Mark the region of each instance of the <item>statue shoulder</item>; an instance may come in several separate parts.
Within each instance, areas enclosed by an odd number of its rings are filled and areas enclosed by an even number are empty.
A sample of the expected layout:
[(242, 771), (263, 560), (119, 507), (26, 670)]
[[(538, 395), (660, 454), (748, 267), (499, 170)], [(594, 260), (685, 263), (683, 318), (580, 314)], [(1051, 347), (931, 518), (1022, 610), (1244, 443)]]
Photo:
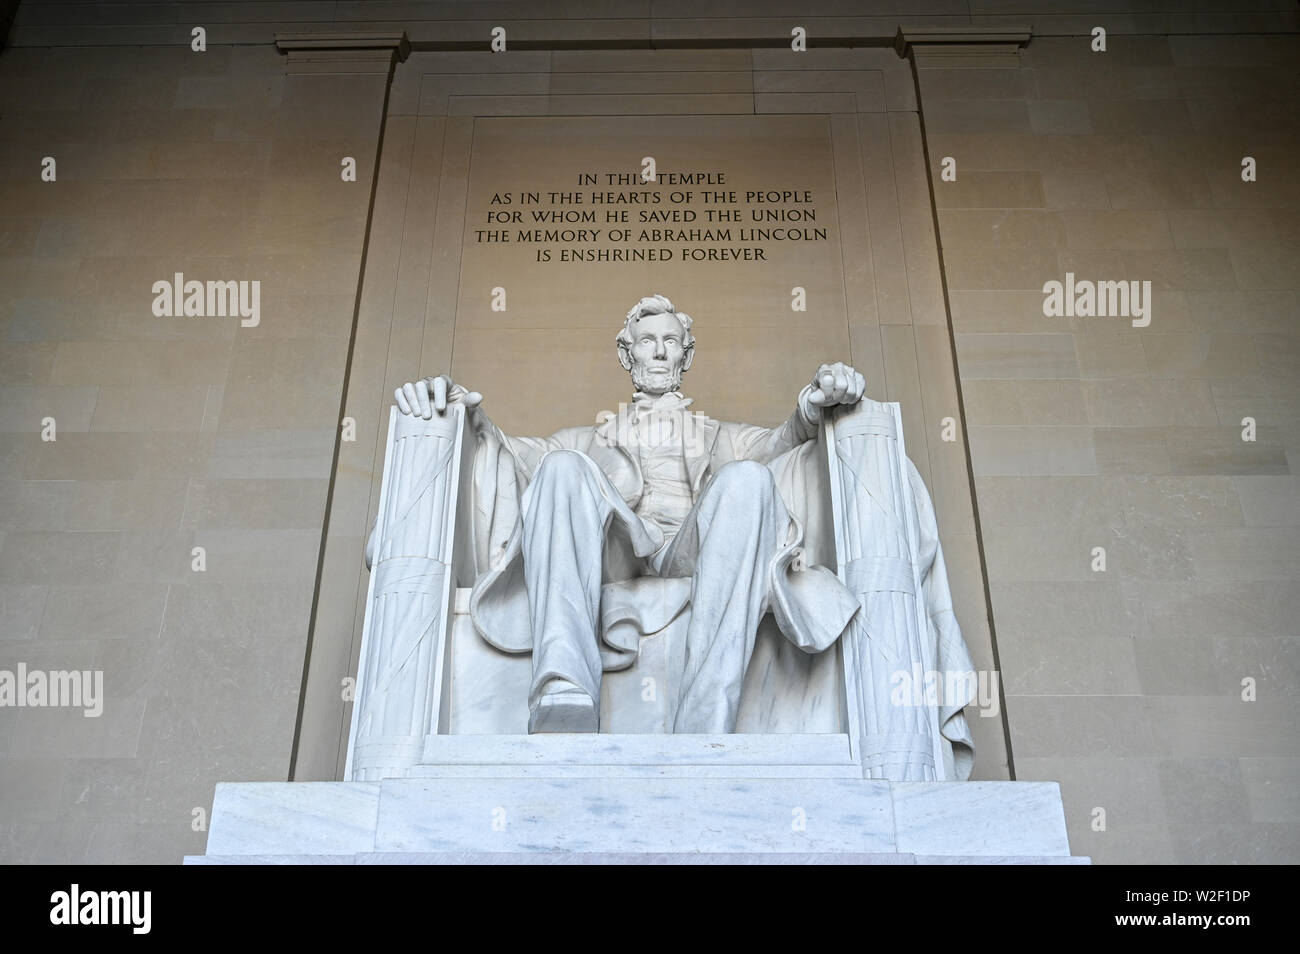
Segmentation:
[(560, 429), (552, 435), (551, 440), (559, 446), (569, 449), (584, 449), (591, 445), (597, 432), (607, 425), (600, 423), (585, 425), (574, 425)]

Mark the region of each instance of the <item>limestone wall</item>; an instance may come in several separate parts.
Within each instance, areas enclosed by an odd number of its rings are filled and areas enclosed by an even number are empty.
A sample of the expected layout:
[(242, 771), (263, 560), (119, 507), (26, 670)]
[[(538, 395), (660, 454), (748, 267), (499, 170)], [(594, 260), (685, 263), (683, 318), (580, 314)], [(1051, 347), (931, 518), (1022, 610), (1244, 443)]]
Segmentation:
[[(1291, 732), (1300, 677), (1297, 578), (1300, 573), (1300, 490), (1296, 482), (1300, 404), (1300, 185), (1295, 176), (1300, 127), (1295, 109), (1300, 42), (1293, 36), (1111, 36), (1105, 52), (1092, 52), (1090, 37), (1034, 37), (1016, 69), (922, 68), (918, 71), (947, 283), (1017, 778), (1060, 780), (1073, 850), (1102, 862), (1278, 862), (1297, 858), (1296, 749)], [(1044, 283), (1070, 272), (1078, 279), (1151, 282), (1149, 318), (1044, 316)], [(942, 180), (942, 157), (956, 158), (956, 181)], [(1257, 161), (1257, 180), (1242, 181), (1244, 156)], [(1243, 419), (1255, 420), (1254, 441), (1243, 441)], [(1245, 679), (1254, 680), (1256, 701), (1242, 701)], [(1093, 830), (1097, 808), (1105, 810), (1105, 831)], [(1105, 570), (1096, 570), (1095, 547), (1105, 549)]]

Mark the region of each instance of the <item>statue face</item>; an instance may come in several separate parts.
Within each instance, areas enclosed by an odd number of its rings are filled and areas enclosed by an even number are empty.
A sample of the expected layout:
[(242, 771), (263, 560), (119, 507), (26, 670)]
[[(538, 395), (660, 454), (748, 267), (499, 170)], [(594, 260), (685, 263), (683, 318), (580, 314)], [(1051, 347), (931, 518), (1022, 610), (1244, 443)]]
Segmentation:
[(631, 372), (634, 384), (641, 391), (652, 394), (660, 394), (675, 390), (679, 387), (686, 360), (683, 329), (679, 320), (671, 314), (657, 314), (640, 317), (632, 323), (633, 343), (628, 350), (632, 363)]

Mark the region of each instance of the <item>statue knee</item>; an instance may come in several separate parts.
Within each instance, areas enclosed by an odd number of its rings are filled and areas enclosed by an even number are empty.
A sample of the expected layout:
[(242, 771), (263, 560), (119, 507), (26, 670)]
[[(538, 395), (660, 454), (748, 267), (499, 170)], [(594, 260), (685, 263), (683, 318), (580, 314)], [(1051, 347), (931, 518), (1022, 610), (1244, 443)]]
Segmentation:
[(773, 498), (779, 495), (774, 476), (766, 466), (755, 461), (741, 460), (727, 463), (716, 472), (708, 489), (708, 495), (713, 498), (713, 503), (737, 515), (750, 512), (757, 514), (766, 513)]
[(727, 463), (719, 469), (714, 479), (719, 488), (728, 491), (743, 491), (750, 488), (761, 491), (775, 491), (775, 478), (771, 471), (763, 464), (749, 460), (739, 460)]
[(586, 475), (585, 455), (578, 451), (563, 449), (548, 452), (543, 458), (534, 476), (534, 481), (545, 479), (555, 479), (578, 478)]
[(548, 452), (541, 461), (530, 482), (529, 493), (535, 497), (541, 495), (557, 505), (561, 503), (574, 504), (581, 502), (597, 502), (602, 495), (596, 479), (592, 474), (590, 458), (578, 451), (563, 449)]

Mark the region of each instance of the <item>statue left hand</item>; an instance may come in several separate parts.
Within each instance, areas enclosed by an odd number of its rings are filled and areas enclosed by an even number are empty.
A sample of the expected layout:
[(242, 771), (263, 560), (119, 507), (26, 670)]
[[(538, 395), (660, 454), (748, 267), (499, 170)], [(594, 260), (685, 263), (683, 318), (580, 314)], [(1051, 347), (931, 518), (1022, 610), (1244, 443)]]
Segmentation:
[(855, 404), (861, 400), (865, 392), (865, 378), (851, 366), (837, 362), (820, 366), (811, 383), (812, 389), (807, 401), (816, 406), (825, 407), (842, 404)]

